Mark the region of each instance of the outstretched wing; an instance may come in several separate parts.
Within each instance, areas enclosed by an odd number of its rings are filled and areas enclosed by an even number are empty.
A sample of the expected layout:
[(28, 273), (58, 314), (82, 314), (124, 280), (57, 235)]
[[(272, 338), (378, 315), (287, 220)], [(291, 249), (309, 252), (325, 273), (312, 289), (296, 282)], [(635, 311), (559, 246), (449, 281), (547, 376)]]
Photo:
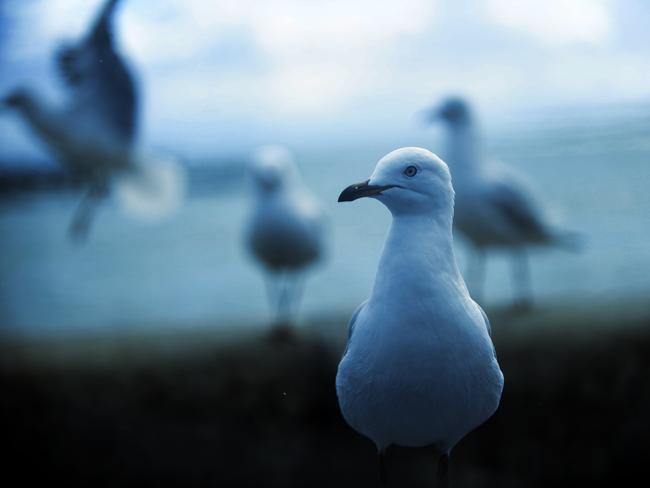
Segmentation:
[[(94, 55), (105, 54), (101, 51), (113, 50), (113, 35), (111, 22), (114, 12), (119, 0), (108, 0), (101, 9), (84, 39), (76, 45), (67, 44), (60, 47), (56, 55), (57, 66), (64, 81), (72, 88), (76, 87), (94, 74), (92, 70), (93, 63), (89, 62), (87, 54)], [(96, 64), (100, 64), (100, 59), (96, 59)]]
[(133, 77), (120, 55), (115, 49), (113, 41), (112, 19), (119, 0), (108, 0), (100, 11), (86, 37), (77, 45), (66, 45), (60, 48), (57, 54), (57, 65), (62, 78), (71, 91), (70, 111), (73, 116), (85, 123), (93, 124), (93, 129), (107, 133), (116, 143), (130, 145), (135, 139), (137, 111), (137, 94)]

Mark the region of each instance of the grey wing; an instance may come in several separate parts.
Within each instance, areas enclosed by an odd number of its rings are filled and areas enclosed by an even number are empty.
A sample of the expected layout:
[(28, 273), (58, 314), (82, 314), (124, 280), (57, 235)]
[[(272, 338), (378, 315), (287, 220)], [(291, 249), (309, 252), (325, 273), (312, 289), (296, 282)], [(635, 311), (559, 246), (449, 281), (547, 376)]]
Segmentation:
[(348, 335), (346, 346), (343, 356), (347, 353), (350, 341), (354, 332), (355, 324), (356, 326), (356, 321), (359, 315), (369, 300), (367, 299), (359, 305), (353, 314), (349, 322)]
[(550, 236), (542, 211), (536, 205), (531, 195), (527, 194), (526, 189), (517, 180), (499, 180), (492, 182), (489, 195), (490, 200), (507, 222), (520, 234), (534, 241), (542, 241), (547, 240)]
[(114, 47), (111, 20), (119, 0), (109, 0), (104, 5), (88, 34), (79, 44), (63, 46), (57, 54), (57, 65), (62, 78), (72, 93), (70, 111), (81, 118), (90, 118), (95, 124), (99, 124), (98, 130), (109, 131), (111, 135), (119, 144), (132, 144), (136, 132), (137, 104), (137, 96), (134, 78), (121, 57)]

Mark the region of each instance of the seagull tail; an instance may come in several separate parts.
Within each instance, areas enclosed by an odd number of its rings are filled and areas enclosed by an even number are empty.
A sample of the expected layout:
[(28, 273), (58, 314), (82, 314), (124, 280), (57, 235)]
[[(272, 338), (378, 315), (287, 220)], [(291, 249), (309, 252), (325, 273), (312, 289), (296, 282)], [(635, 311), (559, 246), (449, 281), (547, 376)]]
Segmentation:
[(119, 205), (126, 214), (139, 220), (150, 221), (161, 221), (177, 212), (181, 207), (185, 199), (187, 180), (185, 167), (177, 160), (169, 156), (160, 156), (153, 158), (142, 158), (134, 171), (125, 174), (115, 182), (114, 191)]
[(581, 252), (584, 248), (586, 244), (586, 240), (583, 234), (570, 230), (555, 230), (553, 234), (553, 243), (560, 248), (570, 252)]

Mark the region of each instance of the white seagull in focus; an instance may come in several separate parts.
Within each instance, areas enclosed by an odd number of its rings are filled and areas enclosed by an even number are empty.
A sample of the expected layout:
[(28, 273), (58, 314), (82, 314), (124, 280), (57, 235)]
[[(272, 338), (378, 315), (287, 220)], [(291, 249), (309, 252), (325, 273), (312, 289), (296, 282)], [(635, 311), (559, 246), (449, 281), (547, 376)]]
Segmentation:
[(454, 207), (454, 193), (447, 165), (431, 152), (420, 148), (402, 148), (390, 153), (379, 161), (369, 180), (346, 188), (339, 197), (340, 202), (371, 196), (390, 209), (393, 219), (379, 264), (370, 298), (359, 306), (350, 322), (348, 343), (338, 369), (336, 387), (341, 412), (350, 426), (374, 442), (379, 452), (381, 480), (386, 483), (385, 452), (389, 446), (419, 447), (433, 446), (439, 455), (438, 482), (443, 486), (449, 486), (448, 462), (451, 449), (468, 433), (491, 417), (498, 407), (503, 387), (503, 378), (491, 339), (488, 319), (478, 304), (472, 300), (457, 266), (453, 250), (452, 223)]
[(72, 220), (69, 230), (70, 237), (82, 239), (87, 236), (98, 204), (108, 196), (113, 185), (121, 203), (128, 210), (141, 217), (156, 218), (167, 214), (178, 207), (184, 193), (184, 173), (173, 158), (146, 155), (136, 151), (135, 142), (137, 133), (138, 95), (133, 75), (114, 46), (112, 19), (119, 0), (110, 0), (105, 2), (87, 34), (78, 43), (61, 46), (56, 55), (56, 63), (63, 82), (68, 89), (68, 99), (62, 107), (54, 106), (28, 89), (18, 88), (2, 99), (2, 106), (16, 110), (32, 131), (64, 167), (83, 181), (87, 190)]
[(253, 255), (265, 269), (268, 298), (277, 323), (291, 320), (297, 309), (301, 295), (305, 271), (322, 257), (324, 250), (324, 215), (319, 204), (301, 181), (291, 153), (285, 148), (280, 146), (263, 146), (255, 152), (251, 169), (254, 194), (253, 206), (246, 230), (246, 242)]
[(481, 302), (485, 273), (485, 250), (500, 248), (512, 250), (513, 256), (513, 276), (518, 295), (515, 299), (515, 308), (526, 309), (533, 303), (526, 249), (532, 245), (555, 245), (570, 250), (578, 250), (580, 242), (578, 234), (560, 229), (552, 224), (534, 197), (534, 193), (523, 176), (510, 167), (486, 158), (482, 153), (476, 124), (468, 104), (461, 98), (451, 97), (426, 114), (429, 121), (443, 121), (447, 129), (447, 145), (445, 157), (452, 171), (456, 198), (454, 224), (473, 246), (475, 252), (468, 271), (477, 299)]

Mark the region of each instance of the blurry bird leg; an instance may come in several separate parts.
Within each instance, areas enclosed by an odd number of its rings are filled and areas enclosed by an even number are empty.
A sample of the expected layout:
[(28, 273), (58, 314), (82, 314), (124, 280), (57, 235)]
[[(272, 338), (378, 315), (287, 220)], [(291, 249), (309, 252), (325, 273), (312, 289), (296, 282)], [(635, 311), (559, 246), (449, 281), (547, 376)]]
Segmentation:
[(514, 303), (514, 309), (518, 311), (524, 311), (529, 310), (532, 306), (532, 292), (529, 265), (526, 250), (522, 248), (514, 251), (513, 270), (513, 283), (516, 295)]
[(287, 314), (286, 309), (287, 298), (286, 276), (286, 272), (270, 272), (265, 274), (265, 282), (269, 304), (273, 318), (269, 338), (274, 344), (283, 344), (288, 342), (291, 338), (291, 329), (286, 318)]
[(485, 279), (485, 269), (486, 265), (485, 252), (484, 248), (480, 247), (475, 247), (470, 252), (470, 256), (468, 270), (467, 274), (469, 283), (472, 288), (472, 292), (471, 294), (474, 300), (479, 303), (483, 302), (483, 295)]
[(265, 277), (267, 296), (273, 319), (274, 324), (281, 324), (287, 320), (288, 315), (288, 291), (287, 276), (285, 272), (281, 271), (266, 274)]
[(279, 294), (277, 306), (276, 322), (289, 322), (291, 314), (292, 282), (289, 272), (285, 272), (281, 277)]
[(305, 283), (304, 275), (297, 273), (292, 276), (291, 288), (292, 287), (290, 300), (291, 299), (290, 309), (289, 314), (290, 312), (291, 317), (296, 317), (298, 313), (300, 303), (302, 299), (304, 288), (304, 281)]
[(438, 459), (438, 464), (436, 476), (437, 482), (436, 484), (438, 488), (450, 488), (451, 486), (450, 476), (449, 469), (449, 452), (441, 454)]
[(88, 236), (91, 224), (94, 218), (98, 205), (105, 199), (108, 194), (108, 188), (106, 183), (98, 183), (91, 186), (80, 202), (73, 216), (68, 232), (71, 239), (78, 241), (82, 241)]

